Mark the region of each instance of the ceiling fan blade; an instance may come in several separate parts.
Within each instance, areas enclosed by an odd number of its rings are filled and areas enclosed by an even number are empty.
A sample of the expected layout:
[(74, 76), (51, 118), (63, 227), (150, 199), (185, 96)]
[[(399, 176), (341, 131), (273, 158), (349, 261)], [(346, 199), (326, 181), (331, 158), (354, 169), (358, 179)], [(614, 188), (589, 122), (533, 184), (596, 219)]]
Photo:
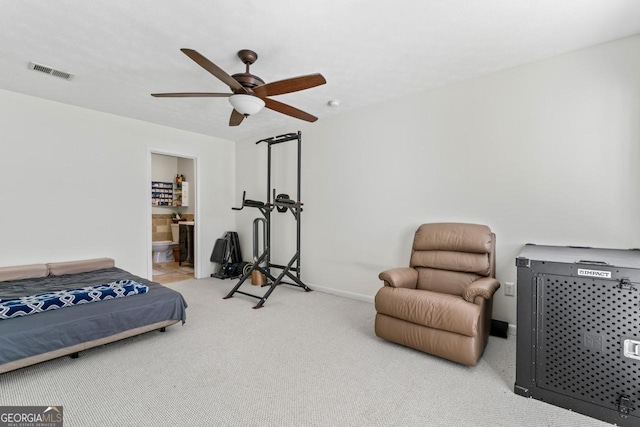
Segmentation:
[(260, 97), (272, 96), (294, 92), (307, 89), (327, 83), (325, 79), (321, 74), (309, 74), (311, 75), (300, 76), (261, 85), (253, 88), (254, 93)]
[(211, 93), (203, 92), (199, 93), (161, 93), (151, 94), (151, 96), (158, 97), (229, 97), (233, 94), (229, 93)]
[(237, 91), (247, 92), (245, 88), (237, 81), (223, 70), (209, 60), (198, 52), (192, 49), (184, 48), (180, 50), (188, 56), (199, 65), (223, 82), (229, 86), (232, 90)]
[(244, 117), (244, 115), (240, 113), (235, 109), (233, 109), (230, 118), (229, 122), (229, 126), (238, 126), (243, 121)]
[(299, 119), (311, 122), (315, 122), (318, 118), (310, 114), (291, 106), (287, 104), (282, 103), (269, 98), (264, 98), (265, 103), (265, 107), (289, 116)]

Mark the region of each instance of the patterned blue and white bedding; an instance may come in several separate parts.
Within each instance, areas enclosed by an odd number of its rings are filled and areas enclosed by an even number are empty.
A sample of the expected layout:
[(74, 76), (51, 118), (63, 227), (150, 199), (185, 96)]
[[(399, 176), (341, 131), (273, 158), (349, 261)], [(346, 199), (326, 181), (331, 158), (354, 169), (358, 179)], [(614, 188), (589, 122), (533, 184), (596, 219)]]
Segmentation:
[(89, 303), (141, 294), (148, 292), (148, 287), (141, 283), (130, 280), (117, 280), (109, 283), (93, 286), (88, 286), (74, 289), (42, 293), (34, 295), (15, 298), (0, 299), (0, 320), (13, 318), (76, 305)]

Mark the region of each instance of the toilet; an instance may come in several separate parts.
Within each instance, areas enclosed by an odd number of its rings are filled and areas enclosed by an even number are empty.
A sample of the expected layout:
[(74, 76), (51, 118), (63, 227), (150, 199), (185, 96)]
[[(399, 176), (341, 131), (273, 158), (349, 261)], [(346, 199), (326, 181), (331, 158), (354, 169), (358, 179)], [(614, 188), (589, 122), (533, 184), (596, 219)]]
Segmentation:
[(166, 240), (168, 241), (156, 241), (152, 242), (153, 258), (153, 263), (160, 263), (169, 261), (172, 259), (167, 257), (167, 253), (172, 246), (173, 246), (173, 242)]
[(154, 263), (160, 263), (169, 261), (173, 261), (173, 255), (172, 251), (173, 247), (177, 245), (179, 240), (179, 224), (171, 224), (172, 241), (156, 241), (152, 242), (153, 260)]

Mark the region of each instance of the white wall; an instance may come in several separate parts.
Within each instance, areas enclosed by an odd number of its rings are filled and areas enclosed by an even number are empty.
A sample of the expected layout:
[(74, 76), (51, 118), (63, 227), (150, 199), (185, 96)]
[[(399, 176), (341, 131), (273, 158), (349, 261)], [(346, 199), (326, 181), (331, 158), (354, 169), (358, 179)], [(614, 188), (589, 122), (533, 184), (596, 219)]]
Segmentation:
[(235, 228), (235, 220), (229, 208), (234, 199), (234, 144), (228, 141), (49, 101), (8, 91), (0, 91), (0, 168), (2, 179), (2, 207), (0, 211), (0, 266), (82, 259), (107, 256), (115, 258), (116, 265), (146, 278), (151, 257), (150, 196), (150, 149), (197, 157), (199, 174), (198, 181), (207, 183), (207, 189), (199, 194), (200, 215), (196, 239), (198, 257), (196, 264), (198, 277), (208, 276), (214, 269), (208, 259), (215, 240), (227, 230)]
[(152, 169), (151, 178), (154, 181), (174, 182), (178, 168), (178, 157), (159, 154), (151, 154)]
[[(640, 247), (640, 190), (638, 168), (640, 164), (640, 36), (537, 62), (369, 108), (327, 118), (310, 125), (291, 124), (303, 130), (303, 279), (310, 285), (370, 300), (382, 284), (376, 275), (386, 268), (407, 265), (413, 233), (420, 223), (446, 221), (474, 222), (488, 224), (497, 234), (497, 276), (500, 281), (516, 281), (515, 257), (525, 243), (623, 248)], [(236, 146), (237, 200), (243, 189), (251, 190), (253, 198), (264, 199), (266, 149), (246, 140)], [(494, 307), (494, 318), (516, 323), (516, 298), (504, 296), (500, 289)], [(247, 257), (251, 236), (250, 221), (258, 212), (238, 213), (238, 227)], [(274, 163), (286, 156), (290, 165), (295, 161), (290, 152), (274, 155)]]

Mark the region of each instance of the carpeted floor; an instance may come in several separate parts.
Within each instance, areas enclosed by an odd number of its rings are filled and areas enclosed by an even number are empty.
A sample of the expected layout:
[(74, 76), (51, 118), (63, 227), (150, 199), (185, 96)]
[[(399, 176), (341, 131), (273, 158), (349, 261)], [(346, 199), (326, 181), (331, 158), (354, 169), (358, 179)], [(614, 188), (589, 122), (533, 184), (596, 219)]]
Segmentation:
[(468, 368), (378, 339), (373, 332), (374, 309), (371, 304), (317, 292), (306, 293), (297, 288), (281, 286), (271, 296), (263, 309), (252, 310), (255, 300), (242, 296), (226, 300), (221, 299), (236, 282), (202, 278), (166, 285), (181, 292), (189, 304), (187, 324), (170, 326), (165, 333), (154, 332), (83, 352), (78, 359), (62, 358), (0, 376), (0, 405), (64, 405), (65, 427), (86, 426), (564, 426), (604, 426), (609, 424), (544, 403), (516, 395), (512, 392), (515, 373), (515, 336), (507, 340), (492, 337), (479, 366)]

